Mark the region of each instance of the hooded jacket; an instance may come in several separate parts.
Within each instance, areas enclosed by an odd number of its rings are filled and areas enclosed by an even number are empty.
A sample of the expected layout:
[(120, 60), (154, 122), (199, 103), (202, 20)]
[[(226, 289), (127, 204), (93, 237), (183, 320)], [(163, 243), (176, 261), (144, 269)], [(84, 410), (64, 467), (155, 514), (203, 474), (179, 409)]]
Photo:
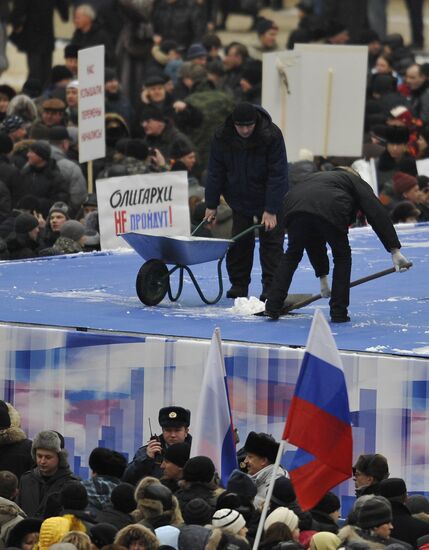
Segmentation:
[(0, 429), (0, 470), (8, 470), (15, 474), (19, 479), (21, 475), (32, 467), (33, 463), (31, 452), (32, 442), (28, 438), (20, 426), (20, 416), (17, 410), (9, 403), (7, 403), (9, 415), (12, 425), (8, 428)]
[(226, 203), (235, 211), (247, 216), (261, 215), (265, 210), (271, 214), (277, 214), (281, 212), (281, 206), (288, 188), (288, 169), (286, 151), (283, 136), (279, 128), (273, 123), (269, 114), (261, 107), (255, 106), (258, 112), (255, 130), (250, 137), (244, 139), (239, 136), (235, 129), (231, 115), (227, 117), (225, 123), (215, 133), (211, 146), (206, 185), (206, 202), (207, 208), (214, 209), (218, 206), (221, 194), (225, 197)]

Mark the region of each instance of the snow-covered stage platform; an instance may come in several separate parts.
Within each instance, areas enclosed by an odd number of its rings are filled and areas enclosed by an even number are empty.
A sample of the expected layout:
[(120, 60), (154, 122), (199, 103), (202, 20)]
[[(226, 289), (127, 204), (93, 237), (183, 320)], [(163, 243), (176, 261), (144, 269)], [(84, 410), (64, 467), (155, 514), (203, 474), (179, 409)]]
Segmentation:
[[(233, 418), (243, 442), (250, 430), (270, 432), (279, 439), (283, 431), (314, 309), (317, 305), (328, 315), (328, 303), (322, 300), (276, 322), (260, 317), (232, 313), (232, 301), (224, 298), (216, 305), (204, 306), (187, 276), (184, 292), (177, 304), (165, 300), (155, 308), (142, 305), (135, 292), (135, 278), (143, 261), (133, 250), (0, 263), (0, 398), (13, 402), (21, 413), (24, 428), (32, 438), (40, 429), (56, 429), (64, 434), (75, 472), (84, 477), (88, 476), (87, 457), (96, 444), (114, 448), (130, 456), (149, 438), (148, 417), (155, 428), (159, 408), (172, 403), (188, 407), (195, 416), (202, 377), (213, 329), (218, 325), (221, 329)], [(363, 452), (381, 452), (389, 458), (391, 476), (406, 478), (409, 491), (429, 491), (429, 316), (428, 312), (429, 225), (398, 228), (404, 254), (415, 265), (406, 273), (395, 273), (351, 289), (351, 323), (331, 326), (343, 360), (353, 421), (354, 457)], [(391, 267), (391, 258), (368, 228), (350, 231), (353, 254), (353, 280)], [(216, 261), (192, 267), (198, 281), (208, 297), (217, 295)], [(318, 282), (306, 260), (297, 271), (291, 291), (297, 293), (318, 293)], [(337, 489), (346, 510), (355, 491), (350, 480)], [(257, 297), (260, 292), (260, 270), (255, 260), (251, 293)], [(283, 463), (288, 464), (294, 449), (288, 448)]]
[[(1, 263), (0, 270), (1, 321), (5, 322), (80, 328), (119, 332), (209, 339), (215, 326), (220, 326), (223, 340), (273, 345), (304, 346), (315, 307), (321, 307), (328, 318), (329, 314), (328, 300), (321, 300), (274, 323), (265, 318), (233, 313), (233, 301), (224, 298), (215, 305), (207, 306), (202, 302), (189, 278), (185, 274), (185, 290), (177, 303), (169, 302), (168, 297), (156, 307), (147, 307), (140, 302), (135, 291), (135, 279), (143, 260), (133, 251), (117, 252), (47, 258), (33, 261)], [(344, 325), (332, 325), (337, 345), (342, 350), (367, 351), (429, 356), (428, 278), (429, 274), (429, 225), (423, 225), (418, 228), (399, 229), (404, 254), (415, 264), (408, 272), (391, 274), (351, 289), (351, 322)], [(370, 229), (364, 228), (350, 231), (353, 254), (352, 280), (392, 267), (390, 255), (384, 250)], [(216, 261), (192, 266), (193, 272), (207, 297), (215, 297), (217, 293)], [(291, 292), (304, 293), (318, 293), (318, 282), (306, 260), (296, 274)], [(257, 297), (261, 291), (259, 262), (256, 256), (251, 293)], [(228, 288), (228, 281), (224, 276), (224, 286)], [(173, 290), (176, 282), (172, 276)]]

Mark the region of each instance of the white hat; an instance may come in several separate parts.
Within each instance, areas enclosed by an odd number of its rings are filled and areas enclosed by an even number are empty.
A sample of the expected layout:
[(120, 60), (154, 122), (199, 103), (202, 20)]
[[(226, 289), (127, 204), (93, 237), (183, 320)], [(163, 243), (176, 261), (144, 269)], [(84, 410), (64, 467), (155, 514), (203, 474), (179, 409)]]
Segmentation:
[(212, 521), (213, 527), (222, 529), (227, 530), (237, 535), (241, 529), (245, 527), (246, 523), (242, 515), (238, 511), (230, 509), (225, 508), (216, 511), (213, 516)]
[(279, 507), (269, 514), (266, 519), (264, 525), (264, 531), (266, 531), (269, 527), (275, 523), (279, 522), (287, 525), (292, 533), (298, 527), (299, 519), (297, 515), (293, 511), (286, 507)]

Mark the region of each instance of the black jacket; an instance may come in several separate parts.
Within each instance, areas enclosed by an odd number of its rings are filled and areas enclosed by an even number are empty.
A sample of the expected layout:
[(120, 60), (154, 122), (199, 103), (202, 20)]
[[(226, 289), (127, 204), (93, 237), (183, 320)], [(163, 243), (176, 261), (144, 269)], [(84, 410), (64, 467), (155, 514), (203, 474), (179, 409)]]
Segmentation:
[(392, 512), (393, 520), (392, 518), (393, 529), (391, 533), (391, 536), (402, 541), (407, 542), (417, 549), (417, 540), (418, 538), (429, 534), (429, 523), (413, 517), (407, 507), (403, 504), (399, 502), (390, 501), (392, 508)]
[(347, 234), (349, 225), (354, 221), (358, 210), (363, 212), (387, 251), (401, 246), (395, 230), (386, 210), (374, 193), (372, 189), (363, 179), (344, 170), (338, 169), (336, 170), (312, 174), (290, 190), (286, 197), (285, 204), (285, 221), (286, 227), (295, 214), (304, 212), (318, 216), (335, 226), (339, 230)]
[(288, 186), (288, 168), (286, 152), (283, 136), (279, 128), (273, 123), (269, 114), (259, 106), (255, 106), (258, 110), (258, 116), (254, 132), (249, 138), (243, 139), (236, 132), (231, 116), (227, 117), (225, 124), (216, 131), (211, 146), (206, 185), (206, 192), (205, 197), (207, 208), (214, 209), (219, 205), (220, 198), (222, 194), (229, 206), (235, 211), (248, 216), (260, 215), (265, 211), (274, 214), (279, 214)]
[(101, 45), (105, 45), (105, 60), (107, 66), (114, 66), (114, 51), (108, 34), (100, 25), (98, 21), (96, 20), (89, 31), (85, 33), (78, 29), (74, 33), (72, 37), (71, 44), (76, 46), (80, 49)]
[(97, 512), (95, 519), (97, 523), (108, 523), (113, 526), (119, 530), (135, 522), (131, 515), (125, 513), (118, 510), (112, 505), (107, 505), (101, 511)]
[(152, 21), (155, 33), (161, 35), (163, 40), (169, 39), (178, 42), (178, 44), (187, 48), (193, 43), (198, 41), (202, 36), (199, 36), (200, 26), (198, 20), (198, 11), (191, 5), (194, 3), (187, 0), (177, 0), (173, 4), (165, 0), (160, 0), (155, 3), (152, 16)]
[(59, 494), (63, 486), (70, 481), (79, 479), (72, 473), (69, 467), (59, 468), (53, 476), (47, 478), (41, 476), (37, 467), (22, 475), (19, 485), (19, 491), (17, 500), (17, 504), (22, 508), (29, 517), (44, 518), (50, 504), (50, 500), (59, 500)]

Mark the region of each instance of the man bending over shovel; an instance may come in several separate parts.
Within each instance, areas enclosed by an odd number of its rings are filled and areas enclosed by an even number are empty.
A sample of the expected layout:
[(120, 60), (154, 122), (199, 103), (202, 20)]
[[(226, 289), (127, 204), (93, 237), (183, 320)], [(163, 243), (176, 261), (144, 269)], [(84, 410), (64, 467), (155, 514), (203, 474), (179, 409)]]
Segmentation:
[[(293, 276), (306, 249), (316, 273), (321, 279), (321, 295), (330, 295), (326, 276), (329, 270), (326, 254), (326, 242), (331, 247), (334, 264), (331, 297), (329, 301), (331, 321), (337, 323), (350, 321), (348, 313), (351, 267), (351, 251), (348, 238), (348, 227), (355, 220), (357, 211), (361, 210), (387, 251), (391, 253), (393, 263), (397, 271), (403, 271), (411, 267), (408, 261), (400, 252), (401, 244), (387, 212), (368, 184), (350, 167), (338, 167), (331, 171), (313, 173), (289, 190), (285, 200), (285, 222), (288, 232), (288, 246), (275, 273), (268, 295), (265, 307), (265, 314), (276, 321), (280, 316)], [(317, 271), (316, 265), (322, 266)]]

